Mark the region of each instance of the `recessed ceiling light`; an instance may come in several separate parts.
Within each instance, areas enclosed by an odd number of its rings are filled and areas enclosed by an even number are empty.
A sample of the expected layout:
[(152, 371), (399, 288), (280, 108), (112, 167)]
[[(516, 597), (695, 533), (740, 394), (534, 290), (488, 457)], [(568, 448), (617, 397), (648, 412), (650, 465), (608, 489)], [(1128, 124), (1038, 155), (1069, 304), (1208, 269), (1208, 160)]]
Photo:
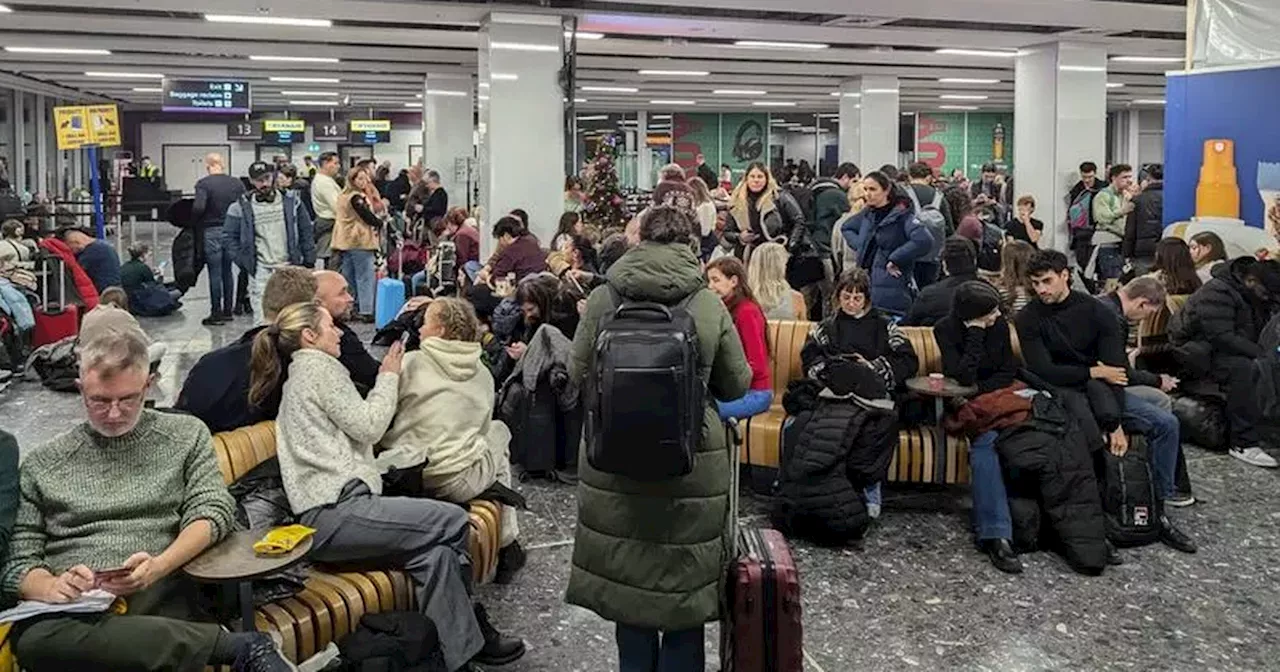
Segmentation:
[(160, 93), (164, 90), (162, 88), (148, 87), (135, 87), (131, 89), (133, 92), (142, 93)]
[(279, 93), (284, 96), (322, 96), (335, 97), (339, 95), (339, 92), (321, 91), (289, 90), (283, 90)]
[(786, 101), (755, 101), (751, 103), (753, 106), (772, 107), (792, 107), (796, 106), (796, 102)]
[(1124, 83), (1116, 82), (1106, 82), (1106, 88), (1113, 89), (1118, 88), (1122, 88), (1126, 86)]
[(340, 83), (340, 79), (334, 78), (313, 77), (273, 76), (268, 78), (270, 82), (289, 83)]
[(700, 77), (708, 76), (710, 73), (707, 71), (683, 70), (642, 69), (637, 73), (644, 76), (677, 76)]
[(46, 47), (6, 46), (4, 50), (11, 53), (55, 54), (80, 55), (111, 55), (111, 51), (104, 49), (89, 49)]
[(1166, 99), (1137, 99), (1133, 101), (1136, 104), (1166, 105)]
[(1017, 51), (1004, 51), (973, 49), (952, 48), (937, 49), (935, 53), (942, 55), (970, 56), (985, 57), (1012, 58), (1017, 56)]
[(650, 104), (655, 105), (696, 105), (696, 101), (690, 100), (653, 99), (649, 101)]
[(863, 89), (862, 93), (867, 94), (896, 94), (900, 93), (900, 90), (895, 88), (869, 88)]
[(518, 74), (510, 73), (490, 73), (489, 79), (496, 81), (515, 81), (519, 79)]
[(1182, 63), (1185, 58), (1173, 56), (1166, 57), (1162, 56), (1114, 56), (1109, 59), (1113, 62), (1148, 63)]
[(1070, 65), (1061, 65), (1058, 67), (1059, 71), (1072, 72), (1098, 72), (1096, 73), (1106, 72), (1106, 68), (1102, 66)]
[(734, 43), (737, 47), (774, 49), (818, 50), (829, 48), (829, 44), (774, 41), (740, 40)]
[(756, 95), (760, 96), (767, 95), (767, 91), (763, 90), (741, 89), (716, 89), (711, 93), (718, 95), (748, 95), (746, 96)]
[(588, 102), (587, 99), (583, 98), (576, 98), (575, 96), (574, 101), (576, 103), (584, 103)]
[(666, 114), (660, 115), (652, 115), (648, 118), (655, 120), (670, 120), (672, 115)]
[(11, 13), (12, 11), (11, 9), (4, 5), (0, 5), (0, 13)]
[(403, 104), (405, 108), (422, 108), (424, 103), (419, 102), (407, 102)]
[[(576, 34), (577, 38), (581, 40), (597, 40), (605, 38), (604, 34), (595, 32), (588, 32), (578, 31)], [(564, 36), (567, 38), (574, 37), (574, 31), (564, 31)]]
[(518, 51), (541, 52), (558, 52), (561, 47), (555, 44), (547, 44), (497, 41), (488, 43), (491, 49)]
[(576, 120), (580, 122), (587, 121), (604, 121), (609, 119), (608, 115), (591, 115), (589, 116), (582, 116), (576, 117)]
[(996, 79), (974, 78), (940, 78), (936, 81), (940, 83), (957, 84), (998, 84), (1002, 80)]
[(604, 86), (581, 86), (579, 90), (590, 92), (617, 93), (637, 93), (639, 88), (631, 87)]
[(961, 110), (968, 111), (977, 110), (980, 108), (976, 106), (956, 105), (941, 105), (937, 108), (944, 110)]
[(113, 78), (140, 79), (164, 79), (164, 75), (157, 73), (121, 72), (93, 71), (88, 71), (83, 74), (90, 77)]
[(269, 61), (292, 62), (332, 63), (336, 63), (340, 62), (338, 58), (330, 57), (294, 56), (258, 55), (251, 55), (247, 58), (252, 61)]
[(334, 107), (339, 105), (338, 101), (334, 100), (326, 100), (322, 101), (312, 100), (290, 100), (287, 105), (296, 106), (325, 106)]
[(468, 93), (464, 91), (447, 90), (429, 90), (426, 95), (433, 96), (464, 97)]
[(985, 95), (950, 94), (945, 94), (938, 97), (943, 100), (971, 100), (975, 101), (986, 100), (990, 97)]
[(289, 26), (312, 27), (332, 27), (332, 21), (327, 19), (318, 19), (278, 17), (255, 15), (227, 15), (205, 14), (204, 18), (211, 22)]

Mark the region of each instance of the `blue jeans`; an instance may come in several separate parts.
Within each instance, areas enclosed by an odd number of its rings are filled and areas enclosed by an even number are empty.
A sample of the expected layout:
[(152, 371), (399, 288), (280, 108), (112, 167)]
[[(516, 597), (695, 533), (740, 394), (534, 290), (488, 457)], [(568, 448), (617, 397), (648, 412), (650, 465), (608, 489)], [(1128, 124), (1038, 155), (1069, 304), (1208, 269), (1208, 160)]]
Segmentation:
[(1002, 471), (995, 445), (999, 432), (989, 431), (975, 438), (970, 445), (971, 489), (973, 502), (972, 522), (979, 541), (991, 539), (1012, 539), (1012, 523)]
[(619, 672), (701, 672), (705, 667), (704, 628), (700, 626), (685, 630), (662, 632), (656, 629), (631, 626), (620, 623), (616, 625), (616, 639), (619, 655)]
[(232, 269), (233, 265), (232, 252), (223, 235), (223, 227), (208, 227), (204, 232), (204, 255), (209, 274), (210, 308), (211, 314), (222, 312), (228, 314), (233, 311), (235, 295), (235, 279)]
[(410, 278), (410, 290), (413, 295), (418, 296), (418, 287), (427, 281), (426, 270), (415, 272)]
[(773, 390), (752, 390), (748, 391), (744, 397), (735, 400), (725, 401), (717, 401), (719, 415), (721, 420), (750, 418), (769, 409), (773, 399)]
[(1104, 245), (1099, 247), (1095, 264), (1096, 278), (1100, 284), (1110, 279), (1117, 279), (1124, 273), (1124, 258), (1119, 245)]
[(358, 306), (358, 310), (361, 315), (373, 315), (375, 292), (375, 275), (374, 270), (375, 252), (371, 250), (344, 250), (341, 254), (341, 273), (347, 281)]
[(1181, 450), (1179, 421), (1171, 412), (1161, 408), (1138, 393), (1125, 389), (1125, 409), (1123, 417), (1126, 423), (1135, 422), (1145, 428), (1144, 434), (1149, 446), (1149, 460), (1156, 475), (1158, 495), (1163, 499), (1172, 496), (1179, 452)]

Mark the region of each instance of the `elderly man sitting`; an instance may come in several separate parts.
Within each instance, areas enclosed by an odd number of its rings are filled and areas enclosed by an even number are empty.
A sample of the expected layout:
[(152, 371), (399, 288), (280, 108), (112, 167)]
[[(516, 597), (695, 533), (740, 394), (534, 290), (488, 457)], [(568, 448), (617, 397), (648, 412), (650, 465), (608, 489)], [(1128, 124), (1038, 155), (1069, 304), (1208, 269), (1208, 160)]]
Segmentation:
[[(190, 585), (182, 579), (179, 568), (231, 531), (235, 506), (219, 474), (207, 428), (195, 418), (146, 410), (142, 405), (153, 380), (148, 367), (148, 338), (125, 311), (103, 307), (107, 312), (88, 324), (81, 336), (79, 384), (88, 419), (29, 454), (20, 472), (20, 503), (8, 558), (0, 578), (5, 598), (52, 603), (73, 602), (95, 587), (124, 598), (125, 613), (47, 614), (16, 622), (13, 632), (14, 651), (25, 670), (177, 670), (198, 672), (208, 665), (234, 665), (236, 670), (273, 672), (291, 669), (265, 633), (226, 633), (215, 624), (194, 622)], [(119, 567), (125, 572), (102, 573)]]

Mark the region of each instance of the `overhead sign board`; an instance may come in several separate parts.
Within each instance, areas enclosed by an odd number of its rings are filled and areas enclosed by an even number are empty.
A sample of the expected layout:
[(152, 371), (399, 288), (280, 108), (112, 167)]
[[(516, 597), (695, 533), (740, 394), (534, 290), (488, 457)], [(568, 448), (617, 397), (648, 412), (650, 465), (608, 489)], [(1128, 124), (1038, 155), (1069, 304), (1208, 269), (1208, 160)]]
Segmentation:
[(100, 105), (55, 107), (54, 112), (55, 133), (58, 150), (77, 149), (88, 145), (107, 146), (119, 146), (121, 142), (118, 109), (115, 104), (98, 104)]
[(390, 120), (350, 120), (349, 125), (350, 131), (349, 138), (352, 143), (371, 144), (386, 143), (390, 142), (390, 134), (391, 124)]
[(195, 112), (238, 113), (245, 114), (251, 111), (250, 85), (247, 81), (228, 79), (175, 79), (165, 78), (162, 87), (162, 110), (166, 112)]
[(318, 122), (313, 125), (313, 139), (316, 141), (337, 141), (344, 142), (348, 140), (349, 132), (348, 122), (343, 121), (328, 121), (326, 122)]
[(261, 121), (240, 121), (227, 124), (227, 140), (260, 140), (263, 135), (263, 125)]

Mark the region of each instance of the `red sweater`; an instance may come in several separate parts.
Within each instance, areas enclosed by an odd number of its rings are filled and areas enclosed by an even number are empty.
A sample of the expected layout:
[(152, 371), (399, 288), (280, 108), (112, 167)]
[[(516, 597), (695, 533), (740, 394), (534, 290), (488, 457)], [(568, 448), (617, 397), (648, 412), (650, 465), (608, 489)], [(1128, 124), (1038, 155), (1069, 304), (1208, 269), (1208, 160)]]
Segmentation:
[(769, 356), (766, 340), (766, 319), (759, 305), (753, 301), (742, 300), (730, 309), (731, 314), (743, 346), (744, 352), (752, 373), (751, 390), (772, 390)]

